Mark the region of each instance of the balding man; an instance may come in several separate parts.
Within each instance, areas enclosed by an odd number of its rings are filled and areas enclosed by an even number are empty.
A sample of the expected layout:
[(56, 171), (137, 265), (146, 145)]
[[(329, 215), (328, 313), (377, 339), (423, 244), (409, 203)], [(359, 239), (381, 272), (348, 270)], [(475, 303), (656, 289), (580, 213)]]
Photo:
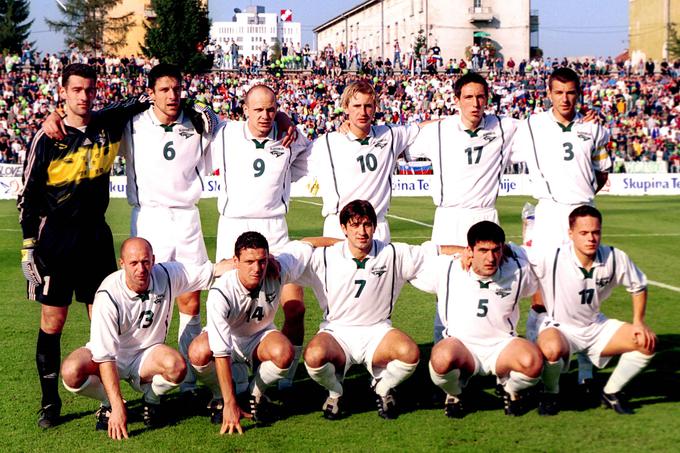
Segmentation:
[[(285, 217), (289, 208), (291, 183), (307, 173), (308, 141), (300, 134), (288, 148), (278, 138), (277, 126), (274, 121), (277, 111), (276, 93), (266, 85), (255, 85), (246, 93), (244, 109), (248, 121), (231, 121), (218, 131), (212, 146), (212, 161), (219, 170), (221, 187), (218, 197), (219, 222), (218, 226), (216, 259), (233, 258), (235, 241), (245, 231), (255, 231), (261, 233), (268, 241), (270, 252), (276, 256), (288, 240), (288, 229)], [(289, 386), (301, 353), (304, 334), (304, 305), (302, 301), (302, 289), (288, 284), (283, 290), (281, 303), (285, 314), (285, 321), (282, 331), (295, 347), (296, 356), (287, 381), (283, 386)]]
[(144, 393), (143, 418), (145, 425), (153, 427), (161, 424), (160, 397), (180, 384), (186, 375), (187, 367), (181, 353), (164, 344), (169, 328), (175, 295), (209, 287), (215, 279), (231, 266), (225, 262), (214, 265), (209, 261), (199, 266), (186, 266), (177, 262), (154, 264), (153, 250), (149, 242), (141, 238), (130, 238), (123, 242), (120, 253), (120, 270), (113, 273), (104, 280), (96, 293), (93, 306), (90, 340), (85, 346), (72, 352), (63, 363), (62, 372), (64, 387), (73, 393), (99, 400), (101, 405), (97, 415), (96, 429), (106, 430), (112, 439), (127, 438), (126, 411), (119, 384), (119, 379), (126, 379), (135, 390)]

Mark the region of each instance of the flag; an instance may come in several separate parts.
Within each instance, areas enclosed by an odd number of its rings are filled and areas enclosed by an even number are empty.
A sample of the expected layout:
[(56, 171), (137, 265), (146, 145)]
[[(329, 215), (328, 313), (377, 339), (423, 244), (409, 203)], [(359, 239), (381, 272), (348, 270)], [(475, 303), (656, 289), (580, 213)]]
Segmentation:
[(280, 12), (280, 16), (282, 21), (287, 22), (292, 22), (293, 17), (292, 14), (292, 10), (288, 9), (281, 9)]

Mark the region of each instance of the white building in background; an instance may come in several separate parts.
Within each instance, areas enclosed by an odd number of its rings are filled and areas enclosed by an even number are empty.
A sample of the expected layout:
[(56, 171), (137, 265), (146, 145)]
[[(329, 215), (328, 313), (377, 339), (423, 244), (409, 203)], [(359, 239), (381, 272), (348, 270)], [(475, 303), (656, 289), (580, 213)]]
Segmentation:
[(530, 9), (530, 0), (367, 0), (314, 28), (317, 48), (322, 49), (330, 43), (336, 50), (342, 42), (347, 49), (351, 41), (367, 56), (393, 59), (395, 41), (399, 41), (402, 57), (413, 45), (420, 29), (425, 32), (428, 47), (438, 45), (445, 60), (464, 57), (466, 49), (475, 43), (480, 44), (483, 39), (491, 40), (499, 54), (506, 60), (511, 57), (518, 62), (529, 57), (531, 47), (538, 47), (538, 13)]
[(228, 52), (232, 38), (239, 45), (239, 54), (245, 56), (259, 57), (263, 40), (271, 47), (278, 40), (282, 44), (291, 42), (295, 45), (301, 44), (301, 23), (292, 21), (292, 13), (288, 10), (283, 11), (279, 14), (275, 13), (266, 13), (264, 7), (252, 5), (247, 7), (243, 13), (237, 8), (232, 21), (213, 21), (210, 35), (215, 44), (220, 45), (224, 51)]

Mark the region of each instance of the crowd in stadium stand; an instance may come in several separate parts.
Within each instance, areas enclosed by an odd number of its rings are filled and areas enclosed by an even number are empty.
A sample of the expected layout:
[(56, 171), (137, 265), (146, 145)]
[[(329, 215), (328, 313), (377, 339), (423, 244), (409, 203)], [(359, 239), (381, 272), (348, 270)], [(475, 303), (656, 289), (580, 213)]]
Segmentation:
[[(376, 70), (376, 62), (361, 61), (362, 71), (343, 71), (328, 54), (321, 52), (310, 71), (285, 71), (278, 65), (258, 74), (244, 67), (237, 71), (219, 71), (185, 78), (184, 95), (207, 103), (224, 118), (241, 119), (244, 93), (253, 83), (266, 83), (277, 91), (281, 110), (287, 113), (310, 139), (337, 128), (341, 122), (340, 95), (348, 82), (357, 77), (371, 77), (379, 94), (378, 122), (407, 123), (454, 114), (453, 84), (456, 74), (472, 68), (480, 69), (488, 78), (491, 88), (489, 111), (518, 118), (549, 108), (546, 102), (546, 79), (555, 66), (567, 64), (582, 76), (584, 109), (596, 109), (611, 132), (610, 150), (617, 170), (624, 171), (626, 161), (667, 161), (671, 172), (680, 172), (680, 97), (678, 81), (680, 62), (669, 64), (663, 62), (656, 67), (651, 62), (635, 64), (600, 58), (569, 61), (549, 58), (517, 62), (479, 59), (461, 64), (462, 60), (436, 61), (437, 71), (433, 74), (403, 67), (386, 70), (385, 61)], [(0, 100), (0, 162), (23, 162), (29, 142), (48, 113), (55, 108), (58, 97), (59, 74), (62, 66), (74, 61), (97, 65), (99, 74), (96, 109), (110, 102), (141, 93), (145, 85), (145, 73), (158, 62), (140, 57), (121, 58), (112, 56), (93, 58), (74, 50), (68, 53), (41, 55), (35, 52), (25, 52), (21, 55), (0, 55), (0, 83), (3, 91)], [(331, 62), (321, 65), (322, 56)]]

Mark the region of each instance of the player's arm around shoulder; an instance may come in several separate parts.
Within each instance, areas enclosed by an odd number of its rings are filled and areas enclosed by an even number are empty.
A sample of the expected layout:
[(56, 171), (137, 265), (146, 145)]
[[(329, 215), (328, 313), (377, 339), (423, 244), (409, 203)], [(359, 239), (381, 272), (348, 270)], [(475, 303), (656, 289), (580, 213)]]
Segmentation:
[[(520, 278), (520, 292), (519, 297), (527, 297), (533, 295), (538, 289), (539, 282), (527, 255), (525, 248), (512, 243), (508, 243), (507, 248), (509, 251), (509, 258), (513, 261), (516, 266), (519, 273), (518, 278)], [(507, 258), (505, 262), (509, 262)]]

